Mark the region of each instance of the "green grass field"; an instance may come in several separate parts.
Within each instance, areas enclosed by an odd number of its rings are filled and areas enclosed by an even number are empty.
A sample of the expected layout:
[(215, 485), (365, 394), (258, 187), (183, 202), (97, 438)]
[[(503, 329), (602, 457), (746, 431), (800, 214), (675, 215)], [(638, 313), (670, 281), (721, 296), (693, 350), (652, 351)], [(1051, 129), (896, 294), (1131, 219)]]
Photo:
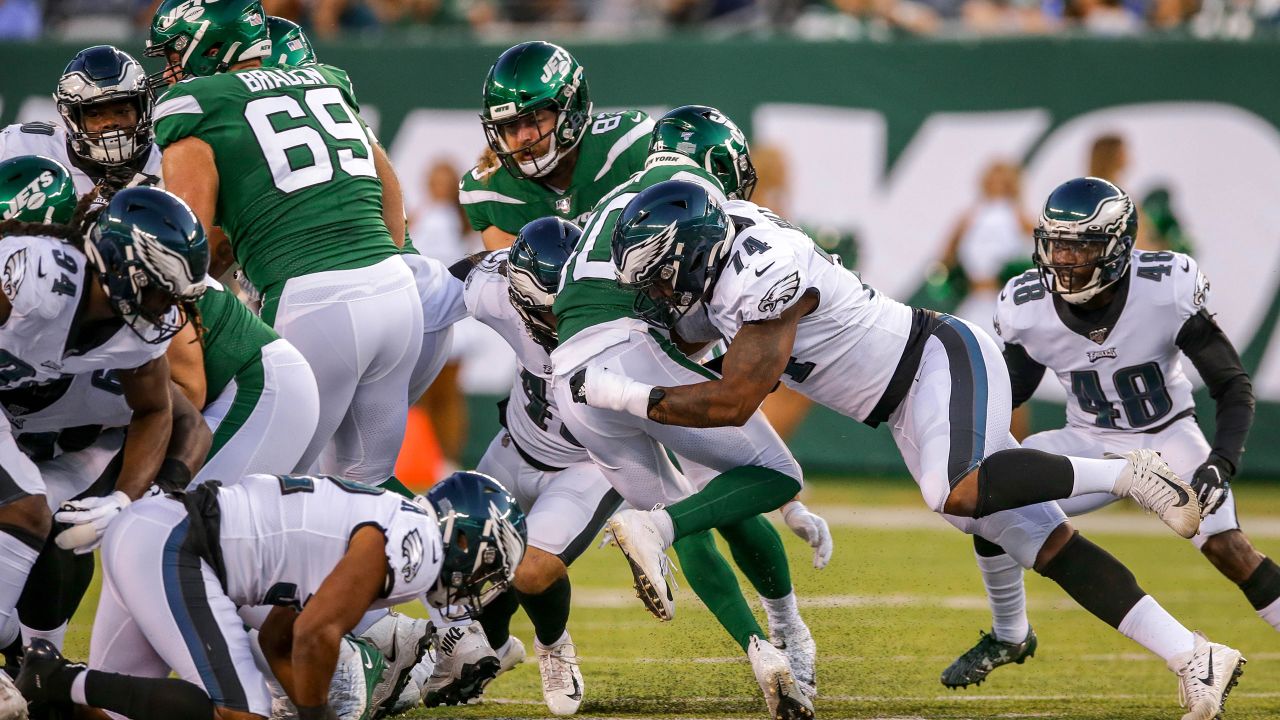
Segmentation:
[[(980, 688), (951, 692), (939, 685), (938, 674), (958, 654), (968, 648), (990, 621), (969, 540), (926, 511), (910, 480), (815, 481), (807, 492), (808, 503), (831, 520), (837, 551), (827, 570), (813, 570), (809, 548), (783, 528), (804, 613), (819, 645), (819, 718), (952, 718), (1179, 719), (1174, 676), (1155, 657), (1075, 606), (1059, 588), (1033, 573), (1027, 576), (1031, 621), (1040, 638), (1039, 654), (1025, 665), (1001, 668)], [(688, 589), (679, 590), (676, 621), (663, 626), (646, 613), (632, 594), (629, 574), (616, 548), (589, 550), (574, 567), (575, 608), (569, 625), (579, 649), (587, 688), (582, 717), (765, 718), (764, 705), (745, 659)], [(1280, 719), (1280, 636), (1256, 616), (1242, 595), (1187, 543), (1175, 537), (1157, 519), (1114, 507), (1079, 521), (1079, 528), (1130, 566), (1143, 586), (1184, 623), (1243, 651), (1250, 662), (1240, 684), (1233, 692), (1226, 717), (1236, 720)], [(545, 717), (533, 659), (492, 683), (484, 705), (421, 711), (411, 717), (440, 718)], [(1280, 487), (1244, 486), (1239, 515), (1261, 551), (1280, 556)], [(93, 604), (87, 600), (68, 638), (69, 655), (85, 657)], [(532, 651), (532, 630), (521, 614), (513, 627)]]

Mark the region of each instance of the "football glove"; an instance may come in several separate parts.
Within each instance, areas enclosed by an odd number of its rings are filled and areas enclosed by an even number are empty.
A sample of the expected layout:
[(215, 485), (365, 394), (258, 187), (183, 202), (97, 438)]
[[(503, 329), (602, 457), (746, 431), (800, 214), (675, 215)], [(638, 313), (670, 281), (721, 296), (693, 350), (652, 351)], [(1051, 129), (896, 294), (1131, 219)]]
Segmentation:
[(570, 378), (570, 388), (573, 400), (593, 407), (629, 413), (641, 418), (647, 418), (653, 386), (632, 380), (626, 376), (603, 367), (589, 366), (576, 371)]
[(833, 555), (833, 540), (827, 522), (821, 517), (813, 513), (800, 501), (791, 501), (782, 507), (783, 520), (794, 533), (809, 544), (814, 550), (814, 568), (824, 569)]
[(1214, 512), (1225, 502), (1234, 470), (1229, 462), (1211, 453), (1209, 457), (1196, 471), (1189, 485), (1196, 491), (1202, 507), (1202, 518), (1210, 515)]
[(122, 510), (130, 505), (132, 501), (124, 492), (118, 490), (107, 496), (101, 497), (90, 497), (64, 502), (54, 516), (55, 520), (73, 526), (57, 534), (55, 541), (59, 548), (72, 550), (77, 554), (87, 554), (97, 548), (109, 524)]

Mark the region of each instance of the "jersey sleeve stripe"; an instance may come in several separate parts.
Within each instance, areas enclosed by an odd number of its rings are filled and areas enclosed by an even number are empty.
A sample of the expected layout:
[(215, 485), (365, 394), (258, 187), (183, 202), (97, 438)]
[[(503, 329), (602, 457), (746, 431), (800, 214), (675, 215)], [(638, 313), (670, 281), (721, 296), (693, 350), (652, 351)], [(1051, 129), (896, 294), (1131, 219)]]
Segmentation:
[(611, 170), (612, 166), (619, 156), (627, 150), (638, 139), (652, 134), (655, 123), (652, 118), (647, 118), (642, 122), (638, 124), (615, 142), (608, 152), (604, 163), (594, 179), (597, 181), (604, 177)]
[(493, 191), (478, 190), (464, 191), (459, 193), (459, 202), (464, 205), (485, 202), (496, 202), (506, 204), (524, 204), (526, 203), (522, 200)]
[(195, 96), (185, 95), (165, 100), (156, 106), (153, 116), (153, 123), (158, 121), (167, 116), (181, 114), (203, 114), (203, 110)]

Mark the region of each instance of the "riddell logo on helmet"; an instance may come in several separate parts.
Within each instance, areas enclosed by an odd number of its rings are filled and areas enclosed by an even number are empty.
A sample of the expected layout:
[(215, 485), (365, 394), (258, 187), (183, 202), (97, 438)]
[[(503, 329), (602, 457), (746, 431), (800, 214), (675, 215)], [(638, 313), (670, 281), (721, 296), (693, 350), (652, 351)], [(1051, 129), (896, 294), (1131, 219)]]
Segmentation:
[(203, 6), (205, 2), (216, 2), (216, 0), (188, 0), (175, 7), (167, 14), (159, 18), (158, 29), (162, 31), (166, 31), (182, 20), (194, 22), (202, 17), (205, 9)]

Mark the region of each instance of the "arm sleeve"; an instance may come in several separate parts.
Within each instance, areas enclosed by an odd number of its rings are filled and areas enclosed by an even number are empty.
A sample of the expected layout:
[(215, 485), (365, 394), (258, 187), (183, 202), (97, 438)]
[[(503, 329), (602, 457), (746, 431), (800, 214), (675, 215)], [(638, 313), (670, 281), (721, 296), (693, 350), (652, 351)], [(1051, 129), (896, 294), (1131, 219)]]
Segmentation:
[(1045, 366), (1031, 358), (1022, 346), (1008, 341), (1005, 345), (1003, 353), (1011, 381), (1012, 407), (1017, 408), (1029, 400), (1041, 381), (1046, 370)]
[(1229, 462), (1234, 470), (1238, 470), (1246, 439), (1254, 419), (1255, 401), (1251, 380), (1231, 342), (1206, 310), (1201, 309), (1185, 321), (1177, 336), (1176, 345), (1190, 360), (1201, 376), (1216, 404), (1216, 427), (1212, 445), (1212, 453)]

